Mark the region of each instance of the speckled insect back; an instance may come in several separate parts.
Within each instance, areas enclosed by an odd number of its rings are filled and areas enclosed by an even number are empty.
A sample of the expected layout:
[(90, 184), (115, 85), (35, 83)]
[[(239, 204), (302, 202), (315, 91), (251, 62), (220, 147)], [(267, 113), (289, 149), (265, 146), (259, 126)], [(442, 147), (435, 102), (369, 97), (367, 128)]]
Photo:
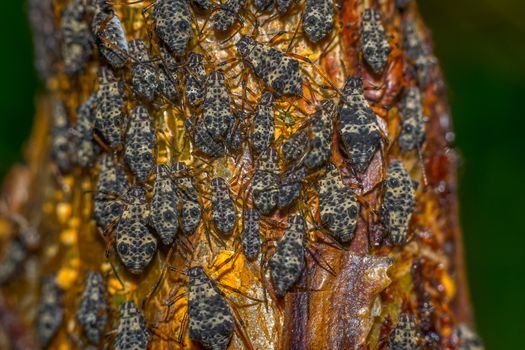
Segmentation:
[(202, 213), (202, 209), (198, 197), (194, 182), (189, 173), (188, 167), (182, 162), (174, 162), (172, 166), (173, 170), (174, 180), (179, 196), (181, 204), (181, 227), (184, 233), (189, 234), (194, 232), (200, 221)]
[(339, 171), (335, 165), (329, 164), (327, 167), (327, 172), (325, 176), (319, 180), (317, 187), (319, 198), (319, 209), (320, 217), (324, 227), (329, 231), (332, 236), (341, 242), (346, 243), (351, 241), (354, 236), (359, 210), (358, 202), (350, 188), (343, 183)]
[(401, 314), (398, 321), (396, 326), (390, 334), (389, 339), (389, 350), (415, 350), (419, 349), (418, 339), (417, 334), (415, 317), (413, 315), (405, 314)]
[(153, 157), (156, 137), (153, 122), (146, 108), (140, 105), (133, 108), (130, 115), (130, 121), (126, 136), (124, 159), (139, 182), (146, 182), (151, 172), (154, 168), (155, 164)]
[(121, 303), (120, 308), (120, 314), (116, 331), (115, 350), (146, 350), (148, 346), (149, 336), (143, 314), (141, 312), (133, 301), (126, 301)]
[(164, 245), (168, 245), (172, 244), (176, 236), (178, 228), (179, 212), (179, 198), (177, 194), (177, 189), (171, 177), (171, 170), (169, 166), (164, 164), (157, 165), (156, 178), (154, 183), (153, 196), (151, 202), (151, 217), (153, 226), (160, 237)]
[(304, 164), (307, 168), (311, 169), (319, 167), (329, 161), (332, 155), (332, 151), (331, 147), (332, 143), (333, 127), (333, 120), (335, 119), (336, 109), (335, 103), (331, 100), (324, 100), (317, 109), (311, 120), (310, 137), (308, 148), (308, 152), (304, 159)]
[(111, 147), (116, 148), (122, 144), (122, 129), (124, 118), (124, 114), (123, 110), (124, 106), (123, 94), (121, 85), (122, 83), (120, 79), (115, 78), (113, 71), (107, 67), (100, 67), (98, 77), (99, 87), (96, 94), (95, 128), (99, 131), (104, 139), (108, 142)]
[(257, 77), (264, 81), (265, 84), (270, 87), (279, 95), (285, 95), (301, 97), (303, 93), (303, 79), (301, 75), (299, 62), (287, 56), (280, 51), (260, 43), (249, 37), (243, 36), (236, 44), (237, 50), (245, 63), (250, 67)]
[(37, 336), (39, 344), (43, 349), (48, 346), (57, 332), (63, 320), (64, 313), (63, 306), (63, 292), (58, 285), (56, 281), (56, 275), (52, 274), (43, 280), (39, 305), (36, 318), (37, 330)]
[(278, 11), (283, 14), (287, 12), (293, 2), (297, 2), (297, 0), (276, 0), (277, 6)]
[(148, 101), (152, 101), (158, 88), (158, 82), (155, 68), (152, 62), (145, 44), (141, 39), (135, 39), (129, 42), (129, 52), (132, 59), (131, 71), (132, 83), (133, 88), (136, 93)]
[(244, 216), (242, 237), (242, 241), (243, 251), (246, 258), (251, 261), (255, 260), (260, 251), (262, 242), (260, 228), (260, 215), (257, 209), (253, 208), (246, 208), (244, 211)]
[(223, 294), (217, 287), (215, 282), (207, 276), (202, 267), (194, 267), (185, 272), (189, 277), (188, 300), (189, 328), (189, 332), (190, 338), (202, 344), (205, 348), (213, 350), (226, 350), (231, 340), (234, 330), (234, 320), (232, 312)]
[(233, 127), (235, 122), (235, 118), (231, 110), (229, 92), (225, 84), (225, 77), (223, 71), (213, 71), (208, 76), (206, 82), (206, 89), (203, 108), (203, 121), (205, 124), (208, 132), (215, 141), (220, 141), (224, 140), (225, 136), (229, 129)]
[(106, 295), (106, 288), (104, 280), (102, 276), (99, 272), (89, 272), (86, 277), (86, 282), (79, 306), (76, 313), (76, 317), (88, 341), (94, 344), (99, 344), (104, 334), (108, 318), (108, 301)]
[(304, 157), (307, 151), (308, 141), (308, 135), (306, 129), (301, 129), (295, 133), (289, 136), (289, 137), (283, 144), (281, 148), (282, 153), (284, 158), (287, 162), (293, 162), (298, 161)]
[(51, 148), (51, 154), (61, 173), (69, 173), (74, 165), (74, 151), (72, 145), (72, 136), (70, 132), (71, 123), (70, 125), (68, 112), (64, 103), (60, 101), (55, 101), (53, 106), (52, 115), (52, 125), (51, 130), (53, 137)]
[(253, 150), (258, 154), (262, 152), (266, 149), (273, 143), (275, 135), (274, 107), (275, 103), (273, 95), (268, 91), (263, 94), (258, 102), (253, 119), (253, 129), (250, 135), (250, 139)]
[(385, 188), (385, 192), (383, 202), (381, 206), (381, 219), (387, 230), (392, 244), (399, 245), (406, 243), (408, 229), (410, 221), (415, 205), (415, 193), (414, 184), (400, 160), (393, 160), (388, 169), (387, 178), (384, 184)]
[(278, 200), (278, 208), (283, 209), (288, 207), (292, 205), (299, 197), (303, 188), (303, 183), (306, 176), (306, 172), (305, 168), (301, 167), (297, 169), (292, 169), (282, 175), (281, 184), (279, 189)]
[(190, 117), (191, 118), (186, 119), (185, 124), (186, 128), (193, 134), (194, 147), (205, 155), (213, 158), (217, 158), (223, 156), (225, 152), (224, 144), (220, 141), (216, 141), (212, 136), (208, 130), (207, 124), (205, 123), (203, 118), (199, 119), (194, 126), (194, 118)]
[(401, 120), (401, 130), (398, 139), (399, 148), (404, 152), (411, 151), (420, 147), (425, 138), (425, 129), (423, 112), (423, 108), (421, 100), (421, 94), (419, 88), (415, 86), (406, 87), (405, 93), (401, 102), (400, 116)]
[(212, 20), (215, 30), (221, 32), (225, 32), (229, 30), (233, 25), (239, 16), (239, 11), (243, 8), (246, 3), (246, 0), (228, 0), (224, 3), (220, 4), (219, 9), (212, 18)]
[(292, 215), (288, 217), (288, 226), (282, 238), (277, 244), (275, 252), (269, 261), (271, 271), (271, 275), (274, 289), (278, 296), (282, 296), (297, 282), (305, 268), (305, 247), (304, 245), (306, 225), (304, 218), (300, 215)]
[(257, 10), (262, 11), (260, 12), (269, 11), (272, 9), (274, 1), (272, 0), (253, 0), (253, 4)]
[(61, 31), (63, 40), (61, 49), (64, 62), (64, 70), (66, 74), (76, 74), (80, 72), (84, 69), (87, 62), (92, 53), (94, 45), (94, 40), (88, 24), (85, 20), (86, 12), (86, 8), (82, 0), (74, 0), (66, 7), (62, 14), (61, 23)]
[(173, 103), (177, 101), (179, 97), (180, 84), (179, 77), (179, 68), (177, 67), (177, 63), (169, 51), (162, 46), (160, 47), (161, 61), (157, 63), (157, 76), (158, 80), (157, 83), (158, 93)]
[(193, 17), (188, 4), (187, 0), (158, 0), (155, 4), (152, 14), (155, 25), (156, 32), (159, 37), (168, 47), (172, 53), (178, 56), (184, 55), (189, 43), (193, 36), (192, 21)]
[(191, 107), (196, 107), (202, 104), (204, 100), (205, 91), (206, 73), (203, 60), (203, 56), (192, 51), (189, 55), (186, 70), (184, 77), (185, 83), (185, 88), (186, 98)]
[(372, 158), (379, 147), (381, 138), (381, 134), (376, 117), (365, 98), (361, 78), (357, 77), (349, 77), (346, 81), (339, 107), (339, 116), (338, 127), (344, 151), (353, 170), (359, 173), (363, 173), (368, 167)]
[(279, 171), (278, 154), (276, 150), (272, 148), (267, 148), (259, 157), (257, 161), (257, 167), (252, 180), (252, 196), (254, 204), (261, 214), (267, 215), (277, 207), (279, 191)]
[(2, 257), (0, 261), (0, 286), (1, 286), (11, 280), (24, 262), (28, 255), (28, 251), (25, 245), (21, 239), (17, 238), (11, 242), (11, 244), (5, 249), (5, 253)]
[(150, 212), (145, 190), (140, 187), (131, 187), (125, 195), (124, 200), (126, 204), (116, 229), (116, 248), (119, 256), (125, 267), (133, 274), (140, 274), (149, 264), (157, 250), (157, 241), (147, 226), (150, 219)]
[(191, 0), (189, 1), (197, 10), (204, 11), (209, 11), (212, 7), (212, 3), (208, 0)]
[(100, 52), (113, 67), (118, 68), (123, 67), (128, 60), (128, 43), (120, 20), (107, 0), (94, 0), (96, 1), (94, 14), (92, 22), (92, 30), (95, 36)]
[(453, 331), (453, 335), (459, 346), (458, 350), (484, 350), (484, 346), (481, 340), (477, 334), (467, 325), (462, 323), (457, 326)]
[(381, 21), (381, 15), (379, 10), (370, 8), (364, 10), (361, 22), (361, 48), (364, 60), (372, 69), (376, 73), (381, 73), (386, 65), (391, 49), (387, 39), (386, 32)]
[(235, 211), (235, 207), (231, 196), (229, 187), (223, 178), (218, 177), (211, 180), (212, 198), (212, 218), (215, 228), (221, 233), (227, 235), (231, 234), (236, 223), (237, 219)]
[(127, 180), (125, 172), (121, 165), (116, 163), (111, 154), (104, 154), (99, 160), (99, 172), (94, 199), (93, 218), (101, 230), (107, 234), (107, 229), (116, 224), (122, 213), (123, 208), (123, 204), (121, 200), (115, 198), (124, 194), (127, 188)]
[(80, 166), (85, 168), (88, 167), (92, 167), (101, 148), (93, 141), (93, 131), (95, 124), (95, 111), (94, 109), (96, 101), (96, 95), (94, 92), (87, 100), (78, 107), (77, 112), (77, 120), (76, 125), (72, 134), (74, 137), (74, 149), (76, 152), (76, 163)]
[(426, 86), (429, 81), (433, 69), (436, 64), (436, 60), (432, 55), (428, 47), (419, 34), (415, 20), (411, 17), (407, 17), (402, 21), (403, 44), (403, 48), (405, 49), (407, 60), (415, 67), (419, 85), (423, 87)]
[(331, 33), (334, 27), (334, 5), (332, 0), (306, 0), (302, 24), (303, 30), (307, 37), (314, 43), (316, 43), (324, 39), (327, 35)]

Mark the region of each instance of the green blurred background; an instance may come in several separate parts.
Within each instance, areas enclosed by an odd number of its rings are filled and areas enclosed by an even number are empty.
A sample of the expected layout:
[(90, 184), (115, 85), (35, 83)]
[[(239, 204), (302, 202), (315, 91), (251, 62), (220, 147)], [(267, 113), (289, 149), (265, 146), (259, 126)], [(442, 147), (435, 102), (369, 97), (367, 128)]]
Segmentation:
[[(427, 23), (432, 30), (435, 41), (435, 52), (441, 63), (448, 83), (455, 126), (457, 147), (462, 157), (460, 176), (461, 217), (466, 245), (466, 253), (471, 292), (479, 331), (485, 341), (487, 349), (520, 349), (525, 329), (525, 231), (525, 171), (524, 146), (525, 114), (519, 100), (525, 96), (525, 0), (419, 0), (419, 6)], [(34, 112), (34, 96), (39, 86), (32, 64), (32, 46), (22, 1), (9, 1), (3, 4), (0, 31), (2, 39), (0, 99), (0, 176), (4, 175), (12, 164), (21, 159), (21, 149), (29, 134)]]

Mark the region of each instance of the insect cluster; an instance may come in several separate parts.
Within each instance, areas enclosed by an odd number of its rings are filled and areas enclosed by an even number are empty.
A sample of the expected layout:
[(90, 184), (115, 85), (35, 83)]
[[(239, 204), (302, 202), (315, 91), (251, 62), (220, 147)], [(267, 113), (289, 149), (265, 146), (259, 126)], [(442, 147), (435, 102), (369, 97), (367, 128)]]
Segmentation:
[[(251, 265), (261, 256), (260, 269), (270, 268), (268, 287), (280, 298), (300, 287), (311, 259), (322, 265), (309, 248), (316, 245), (309, 233), (328, 234), (338, 248), (346, 250), (374, 210), (363, 188), (369, 186), (380, 206), (378, 222), (388, 234), (387, 249), (398, 250), (411, 239), (411, 219), (416, 206), (416, 192), (411, 170), (402, 156), (425, 146), (424, 81), (431, 72), (431, 56), (408, 15), (403, 22), (403, 41), (418, 81), (407, 87), (399, 97), (399, 129), (397, 141), (399, 160), (384, 157), (396, 144), (389, 137), (381, 107), (367, 98), (368, 83), (356, 74), (337, 84), (328, 80), (324, 86), (310, 76), (319, 64), (294, 51), (296, 36), (312, 47), (329, 43), (341, 30), (338, 23), (339, 7), (333, 0), (306, 0), (304, 4), (294, 1), (232, 0), (214, 4), (206, 0), (156, 0), (141, 8), (147, 23), (139, 32), (120, 20), (123, 9), (136, 9), (137, 4), (115, 3), (104, 0), (73, 0), (64, 8), (61, 20), (63, 73), (73, 79), (98, 69), (95, 91), (83, 101), (74, 113), (58, 96), (53, 109), (51, 154), (57, 169), (66, 176), (80, 168), (83, 175), (98, 171), (93, 198), (93, 218), (104, 239), (114, 248), (123, 266), (140, 283), (158, 251), (184, 245), (181, 241), (210, 233), (221, 243), (240, 248)], [(188, 336), (209, 349), (227, 349), (234, 333), (234, 311), (218, 282), (209, 276), (201, 266), (187, 265)], [(101, 346), (111, 318), (107, 287), (100, 272), (88, 272), (76, 316), (82, 337), (89, 346)], [(360, 23), (360, 59), (368, 73), (379, 79), (388, 73), (392, 48), (380, 8), (365, 8)], [(129, 300), (121, 302), (116, 322), (114, 346), (118, 349), (145, 349), (152, 338), (139, 304)], [(38, 316), (40, 342), (48, 344), (62, 321), (61, 291), (55, 282), (47, 282)], [(414, 319), (403, 314), (390, 337), (391, 349), (416, 349)], [(272, 38), (259, 35), (260, 15), (272, 22), (277, 12), (297, 17), (298, 26), (292, 34), (280, 31)], [(23, 241), (14, 241), (4, 269), (10, 273), (26, 253)], [(363, 185), (362, 180), (378, 157), (386, 174), (375, 186)], [(226, 63), (213, 56), (217, 46), (202, 38), (210, 32), (232, 49)], [(251, 168), (233, 176), (229, 163), (240, 165), (247, 160)], [(272, 230), (279, 236), (274, 247), (269, 243)], [(104, 58), (99, 67), (93, 67), (92, 57)], [(290, 123), (283, 122), (279, 115), (292, 114)], [(169, 133), (168, 151), (161, 146)]]

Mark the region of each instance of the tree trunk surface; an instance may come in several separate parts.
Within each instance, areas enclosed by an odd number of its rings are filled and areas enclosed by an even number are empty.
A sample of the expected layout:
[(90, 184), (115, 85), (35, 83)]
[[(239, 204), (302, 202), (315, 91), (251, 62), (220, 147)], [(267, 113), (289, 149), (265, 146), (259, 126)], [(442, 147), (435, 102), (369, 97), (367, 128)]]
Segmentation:
[[(311, 38), (323, 30), (312, 23), (314, 0), (292, 2), (287, 12), (281, 14), (271, 0), (267, 11), (256, 10), (255, 1), (228, 0), (228, 6), (217, 2), (208, 10), (198, 10), (194, 2), (171, 2), (189, 10), (193, 34), (183, 53), (167, 52), (176, 64), (174, 69), (160, 53), (164, 46), (157, 10), (167, 1), (107, 2), (121, 21), (127, 40), (142, 39), (151, 58), (133, 56), (133, 49), (123, 52), (112, 38), (103, 35), (112, 29), (108, 15), (96, 29), (92, 22), (98, 8), (89, 1), (78, 19), (89, 31), (85, 65), (73, 74), (67, 62), (81, 38), (70, 36), (62, 17), (84, 1), (31, 0), (28, 7), (35, 38), (36, 66), (46, 85), (36, 99), (37, 113), (23, 164), (16, 165), (5, 179), (0, 226), (0, 348), (24, 349), (129, 348), (117, 342), (129, 329), (123, 326), (122, 303), (132, 300), (143, 317), (148, 349), (226, 349), (217, 338), (206, 345), (190, 331), (195, 323), (217, 317), (217, 309), (198, 321), (187, 308), (205, 305), (208, 298), (196, 298), (189, 282), (196, 280), (188, 269), (201, 266), (210, 282), (207, 291), (233, 315), (234, 327), (227, 349), (482, 349), (481, 343), (474, 333), (465, 274), (457, 199), (457, 162), (445, 85), (432, 51), (429, 33), (423, 24), (414, 1), (318, 1), (333, 8), (333, 28), (316, 44)], [(173, 244), (163, 244), (150, 219), (138, 219), (157, 242), (154, 256), (138, 274), (131, 273), (118, 251), (118, 230), (123, 236), (136, 229), (124, 227), (124, 216), (135, 209), (127, 193), (104, 193), (98, 186), (102, 159), (110, 159), (124, 169), (127, 183), (145, 189), (152, 215), (158, 164), (186, 163), (203, 213), (195, 232), (185, 235), (180, 227)], [(260, 215), (261, 249), (253, 262), (242, 251), (247, 209), (256, 207), (254, 174), (264, 166), (264, 157), (255, 152), (252, 139), (257, 104), (265, 90), (274, 93), (272, 148), (278, 152), (278, 176), (289, 170), (306, 169), (300, 196), (288, 207)], [(107, 117), (101, 100), (96, 98), (89, 108), (96, 119), (87, 138), (97, 153), (92, 164), (79, 164), (78, 107), (102, 87), (97, 75), (104, 66), (119, 79), (124, 121), (120, 129), (123, 145), (111, 145), (97, 123)], [(381, 135), (368, 166), (361, 172), (352, 160), (357, 134), (345, 139), (342, 107), (353, 103), (343, 88), (348, 77), (361, 77), (366, 104), (372, 112), (372, 127)], [(283, 294), (278, 292), (271, 258), (278, 253), (292, 215), (302, 215), (306, 226), (298, 254), (305, 263), (298, 278)], [(398, 160), (416, 185), (414, 206), (408, 214), (395, 212), (410, 221), (399, 243), (385, 219), (391, 164)], [(263, 70), (279, 75), (275, 67), (262, 67), (265, 53), (251, 61), (235, 46), (242, 35), (282, 52), (271, 62), (283, 66), (288, 58), (298, 63), (302, 93), (280, 93), (281, 85), (270, 86)], [(203, 126), (207, 108), (225, 108), (235, 117), (235, 126), (220, 124), (240, 131), (240, 145), (224, 148), (225, 140), (218, 142), (224, 153), (216, 158), (206, 155), (195, 141), (195, 129)], [(332, 208), (347, 220), (345, 195), (351, 195), (359, 209), (354, 237), (342, 243), (322, 212), (321, 183), (330, 171), (332, 162), (343, 186)], [(186, 77), (196, 77), (187, 64), (190, 51), (203, 55), (207, 79), (202, 88), (213, 96), (210, 77), (217, 68), (223, 71), (229, 96), (215, 104), (192, 107), (188, 100)], [(96, 314), (97, 319), (107, 315), (100, 342), (90, 340), (77, 314), (85, 297), (86, 275), (96, 271), (103, 276), (102, 292), (109, 306)], [(303, 159), (315, 148), (312, 118), (324, 100), (331, 100), (337, 105), (330, 117), (330, 159), (314, 170), (305, 168)], [(170, 99), (159, 93), (151, 100), (143, 97), (133, 81), (137, 67), (153, 67), (156, 75), (173, 70), (168, 80), (178, 88), (178, 98)], [(410, 150), (402, 147), (399, 140), (407, 123), (404, 101), (412, 87), (420, 92), (422, 110), (413, 119), (423, 124), (425, 138)], [(225, 234), (217, 228), (229, 220), (213, 202), (212, 178), (221, 177), (227, 182), (236, 219), (232, 232)], [(133, 108), (145, 105), (155, 136), (152, 149), (132, 145)], [(105, 203), (122, 203), (124, 213), (104, 228), (93, 219), (94, 203), (103, 196)], [(125, 154), (132, 148), (152, 155), (154, 163), (147, 179), (141, 180)], [(297, 160), (285, 161), (283, 151), (291, 137), (306, 131), (306, 142)], [(375, 21), (385, 28), (389, 51), (381, 49), (381, 30), (367, 35), (367, 7), (380, 17)], [(214, 28), (217, 13), (234, 19), (234, 24), (223, 35)], [(126, 63), (116, 69), (103, 54), (101, 47), (122, 56)], [(282, 84), (288, 86), (296, 82), (291, 63)], [(388, 59), (374, 70), (373, 55)], [(321, 23), (329, 23), (329, 16), (320, 13)], [(368, 40), (376, 53), (366, 53)], [(170, 28), (172, 37), (184, 29)], [(137, 163), (151, 165), (146, 156)], [(60, 112), (65, 115), (65, 126), (60, 124)], [(179, 192), (180, 206), (187, 199)], [(290, 257), (281, 267), (290, 267)]]

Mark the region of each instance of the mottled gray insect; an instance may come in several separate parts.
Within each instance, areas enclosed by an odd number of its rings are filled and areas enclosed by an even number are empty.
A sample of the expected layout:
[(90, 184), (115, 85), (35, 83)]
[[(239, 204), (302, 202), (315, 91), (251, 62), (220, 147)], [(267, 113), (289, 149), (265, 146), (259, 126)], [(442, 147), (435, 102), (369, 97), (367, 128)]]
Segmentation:
[(246, 208), (244, 212), (244, 216), (242, 237), (242, 241), (243, 251), (246, 258), (251, 261), (255, 260), (261, 248), (262, 243), (260, 229), (260, 216), (258, 211), (254, 208)]
[(287, 56), (283, 53), (275, 49), (260, 43), (249, 37), (243, 36), (236, 44), (237, 49), (244, 62), (250, 67), (257, 77), (263, 80), (266, 85), (270, 87), (279, 95), (288, 95), (301, 97), (303, 92), (303, 79), (300, 72), (299, 62)]
[(428, 46), (423, 40), (418, 32), (417, 25), (414, 19), (410, 17), (406, 17), (402, 23), (403, 43), (403, 47), (405, 51), (407, 59), (411, 64), (415, 66), (417, 73), (418, 82), (420, 86), (426, 86), (429, 81), (433, 69), (436, 64), (436, 60)]
[(484, 350), (484, 345), (479, 337), (470, 327), (465, 324), (459, 324), (454, 330), (453, 334), (457, 339), (459, 347), (458, 350)]
[(112, 225), (116, 224), (122, 213), (123, 207), (123, 203), (118, 200), (111, 200), (112, 197), (120, 196), (126, 192), (127, 186), (127, 180), (125, 172), (122, 166), (116, 164), (111, 154), (104, 154), (99, 161), (100, 165), (99, 175), (96, 187), (96, 193), (94, 197), (94, 202), (93, 217), (98, 226), (106, 234), (108, 233), (107, 229)]
[(421, 100), (421, 96), (419, 88), (413, 86), (407, 88), (404, 96), (401, 102), (400, 119), (401, 117), (401, 130), (398, 139), (399, 148), (404, 152), (411, 151), (420, 147), (425, 137), (424, 123), (423, 108)]
[(131, 73), (132, 83), (134, 91), (140, 96), (149, 101), (153, 101), (158, 85), (157, 76), (155, 68), (152, 62), (145, 44), (141, 39), (134, 39), (129, 44), (129, 51), (132, 58)]
[(177, 189), (174, 182), (171, 177), (171, 170), (169, 166), (164, 164), (159, 164), (157, 167), (156, 176), (151, 204), (151, 217), (153, 226), (160, 237), (164, 245), (170, 245), (174, 240), (176, 236), (178, 228), (179, 198), (177, 194)]
[(339, 116), (339, 132), (345, 152), (353, 169), (358, 173), (363, 173), (368, 167), (373, 156), (379, 147), (381, 138), (381, 133), (376, 120), (376, 116), (365, 99), (362, 82), (359, 77), (349, 77), (346, 82), (340, 103)]
[(252, 194), (253, 202), (256, 207), (263, 215), (267, 215), (277, 207), (279, 194), (279, 171), (278, 152), (273, 148), (268, 148), (259, 156), (257, 164), (257, 168), (254, 174), (252, 182)]
[(306, 176), (306, 172), (305, 168), (301, 167), (298, 169), (292, 169), (283, 175), (281, 181), (281, 185), (279, 189), (278, 200), (278, 208), (282, 209), (286, 208), (290, 206), (298, 199), (303, 188), (303, 181)]
[(226, 32), (232, 27), (236, 20), (239, 16), (239, 11), (243, 8), (246, 3), (246, 0), (228, 0), (224, 3), (220, 4), (219, 10), (215, 14), (212, 18), (212, 21), (215, 29), (220, 32)]
[(94, 42), (89, 26), (85, 20), (86, 8), (82, 0), (73, 0), (64, 10), (61, 19), (62, 47), (62, 55), (64, 62), (64, 70), (66, 74), (76, 74), (82, 71), (85, 67), (86, 63), (91, 55), (93, 50)]
[(191, 52), (188, 59), (187, 70), (185, 74), (185, 90), (186, 98), (190, 105), (190, 106), (195, 107), (199, 106), (204, 100), (205, 91), (206, 73), (203, 61), (203, 56), (197, 53)]
[(333, 0), (306, 0), (302, 26), (303, 30), (310, 41), (317, 43), (326, 37), (334, 29), (334, 7)]
[(181, 203), (181, 226), (184, 233), (189, 234), (194, 232), (200, 221), (202, 213), (202, 209), (198, 197), (194, 182), (185, 163), (181, 162), (176, 162), (172, 165), (174, 178)]
[(288, 162), (292, 162), (297, 161), (304, 157), (307, 150), (308, 142), (308, 135), (306, 129), (302, 129), (289, 136), (289, 138), (283, 143), (281, 148), (284, 159)]
[(401, 314), (397, 324), (390, 334), (389, 339), (389, 350), (415, 350), (419, 349), (418, 340), (416, 329), (416, 321), (414, 315), (405, 314)]
[(261, 11), (259, 12), (263, 12), (269, 10), (270, 10), (273, 4), (273, 0), (253, 0), (253, 3), (257, 10)]
[(392, 244), (399, 245), (404, 244), (406, 241), (409, 224), (415, 205), (415, 187), (408, 173), (399, 160), (393, 160), (388, 169), (387, 178), (384, 184), (385, 188), (384, 200), (381, 206), (381, 219), (389, 234)]
[(22, 240), (18, 237), (14, 238), (9, 245), (5, 251), (5, 256), (3, 256), (0, 262), (0, 286), (12, 279), (27, 257), (28, 256), (28, 252), (26, 247)]
[(227, 132), (235, 124), (235, 118), (231, 110), (229, 92), (225, 84), (225, 77), (222, 71), (214, 71), (208, 75), (206, 82), (206, 90), (203, 108), (203, 120), (211, 137), (216, 141), (223, 140)]
[(319, 214), (324, 227), (328, 230), (333, 237), (341, 242), (345, 243), (351, 241), (354, 236), (359, 210), (358, 203), (352, 191), (343, 183), (338, 169), (332, 163), (327, 166), (327, 172), (325, 176), (318, 181), (317, 188), (319, 199)]
[(279, 12), (282, 13), (286, 13), (292, 3), (292, 2), (296, 2), (298, 0), (277, 0), (277, 7)]
[(234, 320), (232, 311), (223, 294), (218, 288), (213, 280), (207, 276), (202, 267), (194, 267), (185, 272), (189, 277), (188, 305), (189, 323), (189, 332), (190, 338), (202, 344), (205, 348), (216, 350), (226, 350), (231, 340), (234, 330)]
[(262, 152), (273, 144), (275, 131), (274, 108), (275, 101), (271, 92), (265, 92), (261, 97), (257, 105), (253, 121), (253, 130), (250, 135), (250, 138), (253, 150), (258, 154)]
[(235, 208), (228, 185), (222, 177), (218, 177), (213, 179), (211, 183), (212, 193), (212, 217), (215, 228), (220, 232), (226, 235), (230, 235), (236, 223), (237, 217), (236, 218)]
[(84, 291), (81, 298), (80, 304), (76, 313), (76, 317), (87, 339), (93, 344), (99, 344), (104, 334), (108, 318), (108, 301), (106, 295), (106, 287), (102, 275), (98, 272), (89, 272), (86, 277), (86, 282)]
[(37, 337), (40, 345), (43, 349), (48, 346), (62, 323), (64, 313), (63, 306), (63, 292), (56, 282), (56, 275), (52, 274), (44, 279), (42, 285), (40, 301), (37, 312)]
[(331, 149), (333, 128), (333, 121), (336, 111), (336, 104), (331, 100), (324, 100), (316, 111), (310, 123), (310, 138), (308, 146), (308, 152), (304, 159), (304, 165), (310, 169), (319, 167), (329, 161), (332, 153)]
[(218, 141), (215, 141), (209, 132), (206, 124), (202, 118), (198, 120), (196, 125), (194, 125), (194, 118), (190, 118), (186, 119), (185, 124), (186, 128), (193, 134), (193, 139), (195, 147), (203, 153), (208, 156), (213, 158), (217, 158), (223, 156), (225, 152), (225, 149), (223, 143)]
[(69, 173), (74, 165), (74, 152), (72, 140), (72, 135), (70, 131), (71, 126), (67, 109), (65, 104), (60, 101), (55, 101), (53, 106), (52, 125), (51, 129), (52, 135), (51, 154), (61, 173)]
[(292, 215), (288, 217), (288, 226), (282, 238), (277, 244), (275, 252), (269, 261), (273, 285), (277, 295), (282, 296), (297, 282), (305, 268), (305, 229), (305, 219), (300, 215)]
[(364, 59), (373, 70), (376, 73), (380, 73), (384, 68), (391, 50), (390, 46), (388, 42), (386, 32), (381, 21), (381, 15), (379, 10), (370, 8), (364, 10), (363, 16), (361, 22), (361, 29), (360, 33), (361, 37), (361, 48)]
[(131, 112), (131, 118), (126, 136), (124, 159), (139, 182), (146, 182), (150, 174), (154, 167), (155, 162), (153, 157), (156, 137), (154, 127), (150, 116), (147, 110), (144, 106), (135, 106)]
[(77, 112), (77, 123), (72, 133), (74, 137), (74, 149), (76, 152), (76, 163), (82, 167), (92, 167), (101, 148), (93, 141), (93, 131), (95, 123), (95, 113), (94, 106), (96, 102), (96, 93), (93, 93), (87, 100), (78, 107)]
[(104, 139), (108, 142), (111, 147), (116, 148), (122, 144), (122, 129), (124, 117), (123, 112), (124, 105), (123, 94), (121, 86), (121, 80), (116, 79), (111, 69), (104, 67), (100, 67), (98, 75), (99, 86), (96, 97), (95, 127), (101, 134)]
[(116, 227), (116, 247), (119, 256), (126, 268), (133, 274), (140, 274), (152, 259), (157, 249), (157, 240), (152, 234), (147, 226), (150, 219), (150, 212), (145, 190), (140, 187), (131, 187), (127, 192), (123, 199), (125, 203), (124, 209)]
[(161, 45), (160, 50), (162, 62), (157, 64), (157, 68), (158, 82), (157, 81), (158, 92), (170, 101), (175, 102), (179, 97), (180, 84), (178, 74), (179, 76), (179, 70), (177, 66), (177, 62), (175, 60), (168, 51)]
[(111, 65), (116, 68), (121, 68), (128, 60), (128, 43), (120, 20), (112, 7), (108, 4), (107, 0), (96, 0), (94, 16), (92, 22), (92, 29), (96, 39), (99, 49), (102, 54)]
[(148, 346), (149, 336), (143, 314), (138, 309), (136, 305), (133, 301), (127, 301), (120, 304), (120, 316), (118, 320), (118, 323), (115, 342), (115, 350), (146, 350)]
[(212, 7), (212, 3), (208, 0), (190, 0), (190, 3), (199, 10), (204, 11), (209, 11)]
[(155, 5), (152, 15), (155, 23), (155, 29), (158, 36), (169, 48), (172, 53), (178, 56), (183, 55), (186, 51), (189, 41), (193, 38), (192, 19), (193, 17), (188, 4), (187, 0), (158, 0)]

